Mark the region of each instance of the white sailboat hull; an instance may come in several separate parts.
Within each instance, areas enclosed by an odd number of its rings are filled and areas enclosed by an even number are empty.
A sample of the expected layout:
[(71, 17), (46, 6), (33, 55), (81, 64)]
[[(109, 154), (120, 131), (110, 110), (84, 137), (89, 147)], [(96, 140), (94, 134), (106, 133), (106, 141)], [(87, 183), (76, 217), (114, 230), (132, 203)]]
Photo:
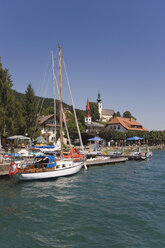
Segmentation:
[(61, 165), (57, 165), (59, 166), (59, 168), (55, 168), (55, 170), (51, 171), (38, 172), (32, 173), (16, 173), (14, 177), (20, 180), (34, 180), (51, 179), (66, 176), (72, 175), (78, 173), (81, 169), (84, 164), (84, 162), (82, 161), (73, 163), (75, 164), (70, 166), (68, 162), (68, 166), (64, 167), (62, 167), (62, 163), (60, 160)]

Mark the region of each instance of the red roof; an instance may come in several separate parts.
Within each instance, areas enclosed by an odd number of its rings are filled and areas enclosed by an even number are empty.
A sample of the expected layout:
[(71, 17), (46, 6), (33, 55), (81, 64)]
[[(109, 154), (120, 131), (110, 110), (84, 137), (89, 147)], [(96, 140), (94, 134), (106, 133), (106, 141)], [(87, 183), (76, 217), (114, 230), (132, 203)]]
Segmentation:
[(87, 99), (86, 112), (86, 117), (91, 117), (90, 111), (89, 98)]
[(121, 124), (126, 130), (131, 131), (149, 131), (146, 129), (139, 123), (133, 118), (127, 118), (119, 117), (115, 117), (115, 118), (111, 120), (108, 124), (108, 125), (117, 124)]

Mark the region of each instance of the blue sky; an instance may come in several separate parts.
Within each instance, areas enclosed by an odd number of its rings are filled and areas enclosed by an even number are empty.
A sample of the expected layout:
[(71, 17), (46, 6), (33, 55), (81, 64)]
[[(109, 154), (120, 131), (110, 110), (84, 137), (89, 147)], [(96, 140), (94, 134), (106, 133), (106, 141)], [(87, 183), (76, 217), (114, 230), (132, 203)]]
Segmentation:
[[(161, 0), (66, 0), (0, 0), (1, 11), (0, 20), (1, 25), (0, 38), (0, 54), (3, 67), (8, 69), (13, 81), (13, 88), (20, 92), (24, 93), (30, 81), (36, 95), (53, 97), (52, 90), (52, 84), (49, 79), (48, 75), (51, 68), (50, 57), (50, 52), (53, 49), (56, 56), (58, 42), (62, 47), (62, 51), (66, 65), (76, 108), (85, 109), (87, 98), (91, 101), (96, 101), (98, 91), (100, 91), (103, 105), (103, 108), (109, 108), (122, 113), (126, 110), (130, 111), (144, 127), (150, 130), (165, 130), (165, 116), (164, 112), (165, 104), (165, 13), (165, 1)], [(70, 103), (64, 90), (64, 102)]]

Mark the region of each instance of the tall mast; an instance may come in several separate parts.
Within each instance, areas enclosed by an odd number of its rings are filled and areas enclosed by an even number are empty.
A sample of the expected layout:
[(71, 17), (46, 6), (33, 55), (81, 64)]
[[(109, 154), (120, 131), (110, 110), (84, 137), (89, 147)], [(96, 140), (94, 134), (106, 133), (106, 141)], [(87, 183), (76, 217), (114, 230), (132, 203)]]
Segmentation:
[[(81, 148), (84, 154), (84, 148), (81, 136), (81, 133), (79, 127), (76, 113), (73, 99), (70, 86), (68, 76), (66, 70), (65, 63), (64, 62), (64, 58), (63, 60), (64, 70), (65, 72), (68, 85), (69, 91), (71, 97), (73, 109), (76, 123), (77, 128), (79, 136), (81, 147)], [(84, 161), (84, 166), (87, 171), (87, 167), (85, 162)]]
[(63, 157), (63, 147), (62, 149), (63, 145), (63, 141), (62, 126), (62, 82), (61, 67), (61, 49), (60, 45), (58, 45), (59, 51), (59, 63), (60, 77), (60, 130), (61, 144), (61, 157)]
[(82, 151), (84, 152), (84, 147), (82, 142), (81, 133), (79, 127), (76, 113), (73, 99), (72, 95), (69, 81), (68, 76), (66, 70), (65, 63), (64, 62), (64, 58), (63, 60), (63, 64), (65, 73), (68, 86), (71, 99), (73, 108), (74, 115), (75, 119), (78, 132), (81, 146)]
[(53, 82), (54, 96), (54, 126), (55, 124), (54, 131), (54, 146), (56, 143), (56, 106), (55, 91), (55, 79), (54, 64), (54, 60), (53, 51), (51, 51), (52, 57), (52, 66), (53, 78)]

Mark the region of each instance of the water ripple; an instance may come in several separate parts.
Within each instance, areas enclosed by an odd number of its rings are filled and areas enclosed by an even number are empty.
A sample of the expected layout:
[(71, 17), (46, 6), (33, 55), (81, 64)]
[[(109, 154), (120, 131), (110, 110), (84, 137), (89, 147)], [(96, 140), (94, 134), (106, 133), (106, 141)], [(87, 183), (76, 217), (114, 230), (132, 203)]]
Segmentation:
[(165, 227), (165, 214), (164, 210), (165, 198), (164, 184), (165, 162), (165, 151), (154, 151), (152, 159), (145, 161), (135, 161), (117, 165), (90, 168), (87, 172), (83, 170), (73, 177), (61, 178), (57, 180), (44, 182), (33, 182), (19, 183), (12, 180), (0, 180), (0, 247), (4, 248), (11, 247), (36, 247), (76, 248), (87, 247), (120, 247), (137, 247), (154, 248), (165, 247), (165, 237), (164, 233)]

